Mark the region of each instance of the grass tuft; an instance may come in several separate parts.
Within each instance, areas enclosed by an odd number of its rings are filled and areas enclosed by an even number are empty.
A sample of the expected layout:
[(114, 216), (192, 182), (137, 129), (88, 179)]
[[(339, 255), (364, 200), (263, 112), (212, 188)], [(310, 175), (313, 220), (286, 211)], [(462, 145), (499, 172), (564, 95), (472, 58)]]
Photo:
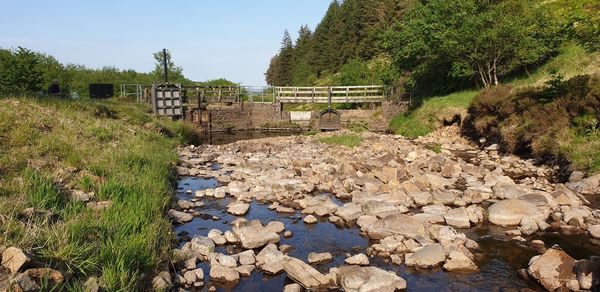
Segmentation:
[(331, 145), (339, 145), (347, 147), (352, 148), (359, 146), (363, 141), (362, 137), (359, 136), (355, 134), (349, 134), (345, 135), (334, 135), (332, 136), (319, 139), (319, 142)]

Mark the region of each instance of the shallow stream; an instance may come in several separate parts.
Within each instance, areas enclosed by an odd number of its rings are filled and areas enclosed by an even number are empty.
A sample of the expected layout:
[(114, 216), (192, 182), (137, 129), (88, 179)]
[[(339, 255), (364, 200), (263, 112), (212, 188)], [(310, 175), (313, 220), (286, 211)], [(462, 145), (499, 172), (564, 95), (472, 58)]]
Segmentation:
[[(416, 270), (400, 265), (396, 265), (379, 258), (370, 258), (371, 265), (395, 272), (407, 281), (407, 291), (516, 291), (527, 288), (537, 291), (544, 291), (542, 287), (532, 281), (521, 278), (517, 270), (526, 268), (530, 259), (537, 254), (534, 249), (511, 240), (505, 236), (503, 229), (489, 225), (480, 225), (467, 230), (459, 230), (480, 244), (480, 252), (475, 254), (480, 272), (471, 274), (447, 273), (440, 268), (433, 270)], [(320, 272), (327, 273), (329, 268), (343, 265), (347, 254), (365, 253), (369, 244), (369, 239), (361, 236), (359, 227), (340, 228), (331, 223), (325, 218), (320, 218), (320, 223), (313, 225), (304, 225), (300, 211), (293, 214), (281, 214), (268, 209), (268, 205), (263, 205), (253, 202), (248, 213), (243, 217), (249, 220), (259, 219), (264, 225), (271, 221), (282, 221), (286, 229), (294, 233), (291, 238), (281, 237), (281, 244), (289, 245), (293, 248), (288, 254), (306, 262), (310, 252), (330, 252), (334, 257), (334, 261), (315, 266)], [(228, 230), (232, 228), (229, 223), (238, 218), (226, 212), (230, 197), (224, 199), (204, 198), (205, 205), (197, 210), (203, 214), (189, 223), (176, 226), (175, 229), (182, 244), (195, 235), (206, 236), (211, 229)], [(557, 243), (569, 254), (576, 259), (586, 259), (593, 255), (600, 255), (600, 246), (584, 236), (569, 236), (554, 234), (540, 234), (533, 239), (542, 239), (548, 248)], [(223, 286), (216, 283), (211, 283), (220, 291), (283, 291), (283, 286), (292, 282), (284, 273), (277, 276), (268, 276), (256, 269), (249, 278), (242, 278), (239, 284), (234, 287)], [(194, 191), (218, 187), (219, 183), (214, 179), (207, 179), (184, 177), (179, 182), (177, 195), (179, 199), (192, 200)], [(237, 246), (218, 247), (216, 251), (226, 254), (234, 254), (240, 252)], [(197, 266), (204, 270), (205, 283), (210, 282), (209, 275), (210, 268), (207, 263), (201, 263)], [(333, 201), (340, 205), (344, 203), (332, 196)], [(230, 137), (237, 138), (229, 141), (240, 140), (239, 135)], [(209, 284), (198, 291), (206, 291)]]

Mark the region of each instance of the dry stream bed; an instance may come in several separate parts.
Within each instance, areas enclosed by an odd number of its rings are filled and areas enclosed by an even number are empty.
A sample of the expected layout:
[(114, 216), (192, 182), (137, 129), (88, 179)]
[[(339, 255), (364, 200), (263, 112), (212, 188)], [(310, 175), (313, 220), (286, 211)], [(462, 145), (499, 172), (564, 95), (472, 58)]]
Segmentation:
[[(456, 137), (434, 135), (413, 141), (390, 135), (363, 133), (363, 144), (353, 149), (317, 143), (319, 137), (291, 136), (242, 141), (224, 145), (189, 146), (181, 149), (178, 170), (181, 177), (176, 202), (170, 212), (180, 244), (174, 251), (175, 279), (155, 278), (155, 286), (170, 281), (179, 289), (197, 291), (300, 291), (304, 290), (381, 291), (407, 290), (412, 291), (502, 291), (572, 289), (590, 289), (595, 284), (599, 263), (591, 257), (599, 254), (600, 212), (591, 208), (585, 198), (598, 193), (598, 177), (574, 179), (566, 184), (555, 183), (552, 169), (510, 156), (501, 157), (493, 147), (481, 150)], [(429, 149), (432, 142), (442, 144), (441, 154)]]

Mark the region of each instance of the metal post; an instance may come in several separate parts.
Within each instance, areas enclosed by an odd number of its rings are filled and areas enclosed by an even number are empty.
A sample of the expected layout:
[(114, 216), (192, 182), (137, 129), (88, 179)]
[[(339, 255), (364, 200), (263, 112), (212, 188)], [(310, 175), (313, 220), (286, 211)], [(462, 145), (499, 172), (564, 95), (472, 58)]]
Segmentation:
[(330, 87), (328, 87), (328, 107), (330, 111), (332, 108), (332, 88)]
[(164, 78), (164, 82), (167, 83), (168, 83), (168, 71), (167, 54), (167, 50), (165, 49), (163, 49), (163, 62)]

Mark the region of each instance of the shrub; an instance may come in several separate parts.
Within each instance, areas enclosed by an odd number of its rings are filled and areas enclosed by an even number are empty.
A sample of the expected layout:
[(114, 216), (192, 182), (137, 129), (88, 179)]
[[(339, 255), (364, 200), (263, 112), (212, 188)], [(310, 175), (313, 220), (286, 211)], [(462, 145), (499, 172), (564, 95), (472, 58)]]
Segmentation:
[(503, 151), (536, 157), (551, 161), (561, 161), (564, 157), (572, 162), (574, 168), (586, 170), (593, 169), (594, 161), (581, 159), (580, 151), (591, 154), (596, 152), (581, 144), (595, 145), (595, 141), (600, 140), (598, 133), (598, 121), (600, 117), (600, 76), (584, 76), (575, 77), (567, 81), (563, 81), (558, 77), (547, 83), (547, 87), (535, 88), (528, 88), (518, 91), (506, 86), (484, 90), (481, 94), (477, 95), (469, 109), (469, 117), (463, 128), (466, 133), (476, 139), (484, 137), (491, 143), (499, 143)]

